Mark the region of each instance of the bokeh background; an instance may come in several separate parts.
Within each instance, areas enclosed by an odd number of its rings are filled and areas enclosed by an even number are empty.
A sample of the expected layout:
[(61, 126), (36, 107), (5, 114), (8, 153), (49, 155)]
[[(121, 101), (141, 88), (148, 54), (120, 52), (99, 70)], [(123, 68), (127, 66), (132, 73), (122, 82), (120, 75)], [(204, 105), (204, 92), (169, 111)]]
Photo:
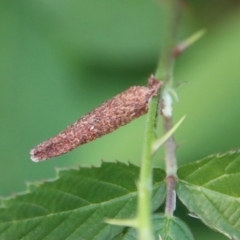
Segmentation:
[[(32, 163), (28, 153), (31, 148), (62, 130), (77, 119), (106, 100), (133, 85), (146, 85), (148, 76), (156, 70), (160, 50), (166, 31), (167, 1), (153, 0), (125, 0), (117, 1), (107, 0), (97, 1), (69, 0), (41, 0), (37, 1), (23, 0), (0, 0), (0, 197), (8, 196), (26, 190), (26, 182), (45, 180), (55, 178), (55, 167), (64, 167), (100, 165), (102, 160), (140, 163), (146, 117), (142, 117), (111, 134), (81, 147), (63, 156), (40, 163)], [(207, 29), (207, 34), (177, 59), (174, 76), (180, 101), (174, 103), (174, 116), (175, 122), (186, 113), (186, 119), (175, 135), (180, 146), (178, 156), (179, 166), (217, 152), (222, 152), (240, 148), (240, 0), (214, 0), (210, 1), (190, 0), (185, 2), (179, 41), (203, 28)], [(221, 239), (227, 239), (207, 228), (198, 221), (187, 217), (187, 210), (180, 205), (177, 215), (183, 216), (198, 234), (194, 234), (197, 239)], [(155, 166), (163, 166), (163, 160), (161, 150), (155, 160)]]

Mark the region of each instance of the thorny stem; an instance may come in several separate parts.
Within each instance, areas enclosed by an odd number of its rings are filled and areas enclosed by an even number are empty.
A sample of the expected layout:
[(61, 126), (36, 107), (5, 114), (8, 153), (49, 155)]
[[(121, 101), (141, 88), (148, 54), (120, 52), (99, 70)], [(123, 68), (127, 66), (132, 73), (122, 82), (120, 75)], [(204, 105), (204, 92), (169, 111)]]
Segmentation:
[[(167, 191), (165, 207), (165, 214), (168, 215), (172, 216), (175, 209), (176, 197), (176, 193), (175, 188), (176, 190), (177, 167), (176, 150), (177, 146), (175, 141), (173, 135), (165, 142), (165, 162), (167, 175), (166, 179)], [(163, 117), (163, 124), (164, 132), (168, 132), (172, 127), (173, 126), (172, 122), (172, 118)]]
[[(160, 79), (165, 83), (166, 87), (164, 95), (167, 97), (165, 99), (163, 95), (163, 105), (166, 111), (165, 113), (163, 110), (163, 125), (164, 133), (168, 132), (173, 126), (172, 113), (172, 101), (171, 96), (167, 90), (167, 89), (172, 87), (173, 77), (172, 79), (173, 72), (173, 68), (175, 59), (174, 52), (175, 47), (177, 44), (177, 36), (179, 28), (179, 22), (181, 10), (181, 0), (171, 0), (171, 6), (169, 18), (170, 25), (168, 29), (169, 30), (165, 40), (165, 46), (163, 46), (162, 56), (161, 57), (156, 75), (156, 77)], [(177, 166), (176, 151), (177, 145), (172, 134), (172, 136), (165, 142), (165, 163), (167, 175), (166, 180), (167, 191), (165, 209), (165, 215), (172, 216), (175, 209), (176, 195), (176, 190)]]
[(158, 106), (159, 101), (160, 97), (160, 92), (157, 96), (152, 98), (150, 102), (149, 107), (147, 118), (147, 124), (146, 129), (144, 146), (143, 150), (141, 166), (140, 174), (140, 178), (138, 186), (138, 194), (139, 192), (138, 201), (137, 226), (138, 236), (138, 240), (153, 240), (154, 238), (152, 230), (151, 213), (152, 182), (152, 145), (155, 138), (155, 130), (157, 118)]
[[(153, 240), (154, 238), (152, 230), (151, 213), (152, 181), (152, 148), (155, 135), (156, 125), (159, 108), (160, 92), (157, 97), (153, 97), (150, 102), (147, 117), (147, 121), (146, 132), (141, 164), (140, 177), (138, 188), (138, 193), (139, 195), (138, 200), (137, 223), (138, 240)], [(181, 0), (170, 0), (170, 14), (169, 18), (171, 26), (168, 29), (168, 34), (165, 40), (165, 45), (162, 52), (161, 59), (156, 74), (156, 78), (162, 80), (165, 84), (166, 89), (172, 86), (172, 75), (174, 60), (173, 50), (176, 44), (176, 40), (180, 11)], [(167, 177), (166, 179), (167, 191), (165, 214), (171, 216), (175, 208), (176, 194), (175, 195), (177, 163), (175, 155), (176, 145), (173, 137), (170, 137), (165, 144), (165, 157)], [(172, 115), (163, 117), (164, 127), (164, 132), (168, 132), (172, 127)]]

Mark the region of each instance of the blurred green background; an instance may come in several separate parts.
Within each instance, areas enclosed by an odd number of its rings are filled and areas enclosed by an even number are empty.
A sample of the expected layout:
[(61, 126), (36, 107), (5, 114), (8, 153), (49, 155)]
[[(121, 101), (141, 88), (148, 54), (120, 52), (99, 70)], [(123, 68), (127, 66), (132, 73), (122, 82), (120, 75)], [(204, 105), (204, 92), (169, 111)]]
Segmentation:
[[(7, 196), (26, 189), (26, 182), (43, 180), (55, 177), (55, 167), (63, 167), (100, 165), (101, 161), (129, 161), (139, 164), (141, 153), (146, 118), (142, 117), (111, 134), (81, 147), (61, 157), (36, 164), (30, 160), (29, 149), (57, 133), (102, 102), (133, 85), (146, 85), (148, 75), (155, 72), (160, 50), (165, 34), (167, 1), (153, 0), (128, 0), (114, 1), (110, 0), (94, 1), (72, 0), (68, 1), (44, 0), (35, 1), (25, 0), (0, 0), (0, 181), (0, 196)], [(223, 152), (240, 147), (239, 127), (240, 109), (240, 0), (215, 0), (211, 1), (189, 0), (184, 4), (184, 8), (180, 38), (182, 40), (202, 28), (207, 28), (207, 33), (204, 37), (177, 59), (174, 78), (177, 84), (185, 82), (177, 89), (180, 101), (174, 103), (174, 121), (186, 114), (186, 119), (175, 135), (180, 146), (178, 150), (179, 165), (196, 160), (216, 152)], [(199, 224), (199, 220), (191, 220), (188, 216), (186, 219), (197, 232), (196, 239), (207, 239), (204, 234), (213, 233), (211, 239), (226, 239)], [(155, 160), (155, 164), (161, 167), (163, 159), (160, 151)], [(187, 211), (181, 206), (176, 214), (186, 217)]]

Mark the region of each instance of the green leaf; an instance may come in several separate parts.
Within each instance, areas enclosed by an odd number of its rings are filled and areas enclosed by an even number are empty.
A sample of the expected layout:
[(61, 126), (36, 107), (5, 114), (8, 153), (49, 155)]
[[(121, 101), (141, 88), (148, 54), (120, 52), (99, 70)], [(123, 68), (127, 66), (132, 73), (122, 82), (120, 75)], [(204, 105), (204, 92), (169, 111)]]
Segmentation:
[(240, 189), (239, 185), (240, 179), (240, 152), (232, 152), (222, 155), (214, 155), (193, 163), (181, 167), (178, 171), (179, 180), (177, 192), (180, 199), (193, 215), (199, 218), (208, 226), (224, 234), (231, 239), (240, 239)]
[[(162, 214), (158, 214), (153, 216), (153, 223), (155, 238), (158, 239), (161, 235), (160, 239), (165, 240), (176, 240), (180, 239), (185, 240), (193, 240), (194, 238), (191, 232), (188, 227), (182, 220), (178, 218), (173, 216), (171, 217), (166, 217), (166, 216)], [(132, 228), (127, 231), (127, 232), (124, 236), (116, 238), (115, 240), (119, 239), (120, 240), (135, 240), (137, 239), (136, 230)]]
[[(100, 239), (110, 239), (121, 232), (123, 227), (110, 225), (103, 222), (105, 218), (132, 218), (135, 214), (136, 210), (137, 194), (136, 183), (139, 173), (139, 168), (131, 164), (127, 165), (120, 163), (103, 163), (100, 168), (85, 168), (70, 170), (63, 170), (59, 172), (59, 176), (56, 180), (39, 184), (31, 185), (27, 194), (19, 195), (13, 198), (3, 201), (3, 205), (0, 211), (0, 239), (8, 240), (19, 239), (29, 240), (56, 239), (60, 240), (81, 239), (87, 240)], [(154, 176), (153, 199), (153, 211), (160, 206), (165, 196), (164, 171), (160, 169), (154, 169)]]

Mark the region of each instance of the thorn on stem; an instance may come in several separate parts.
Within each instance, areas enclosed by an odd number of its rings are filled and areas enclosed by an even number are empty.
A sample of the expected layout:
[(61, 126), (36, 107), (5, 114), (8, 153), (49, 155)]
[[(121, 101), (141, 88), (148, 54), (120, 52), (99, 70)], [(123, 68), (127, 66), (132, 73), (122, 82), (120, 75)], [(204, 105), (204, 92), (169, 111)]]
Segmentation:
[(181, 54), (188, 48), (197, 41), (205, 34), (206, 30), (203, 29), (199, 31), (194, 34), (182, 42), (177, 45), (173, 50), (173, 57), (176, 58)]

